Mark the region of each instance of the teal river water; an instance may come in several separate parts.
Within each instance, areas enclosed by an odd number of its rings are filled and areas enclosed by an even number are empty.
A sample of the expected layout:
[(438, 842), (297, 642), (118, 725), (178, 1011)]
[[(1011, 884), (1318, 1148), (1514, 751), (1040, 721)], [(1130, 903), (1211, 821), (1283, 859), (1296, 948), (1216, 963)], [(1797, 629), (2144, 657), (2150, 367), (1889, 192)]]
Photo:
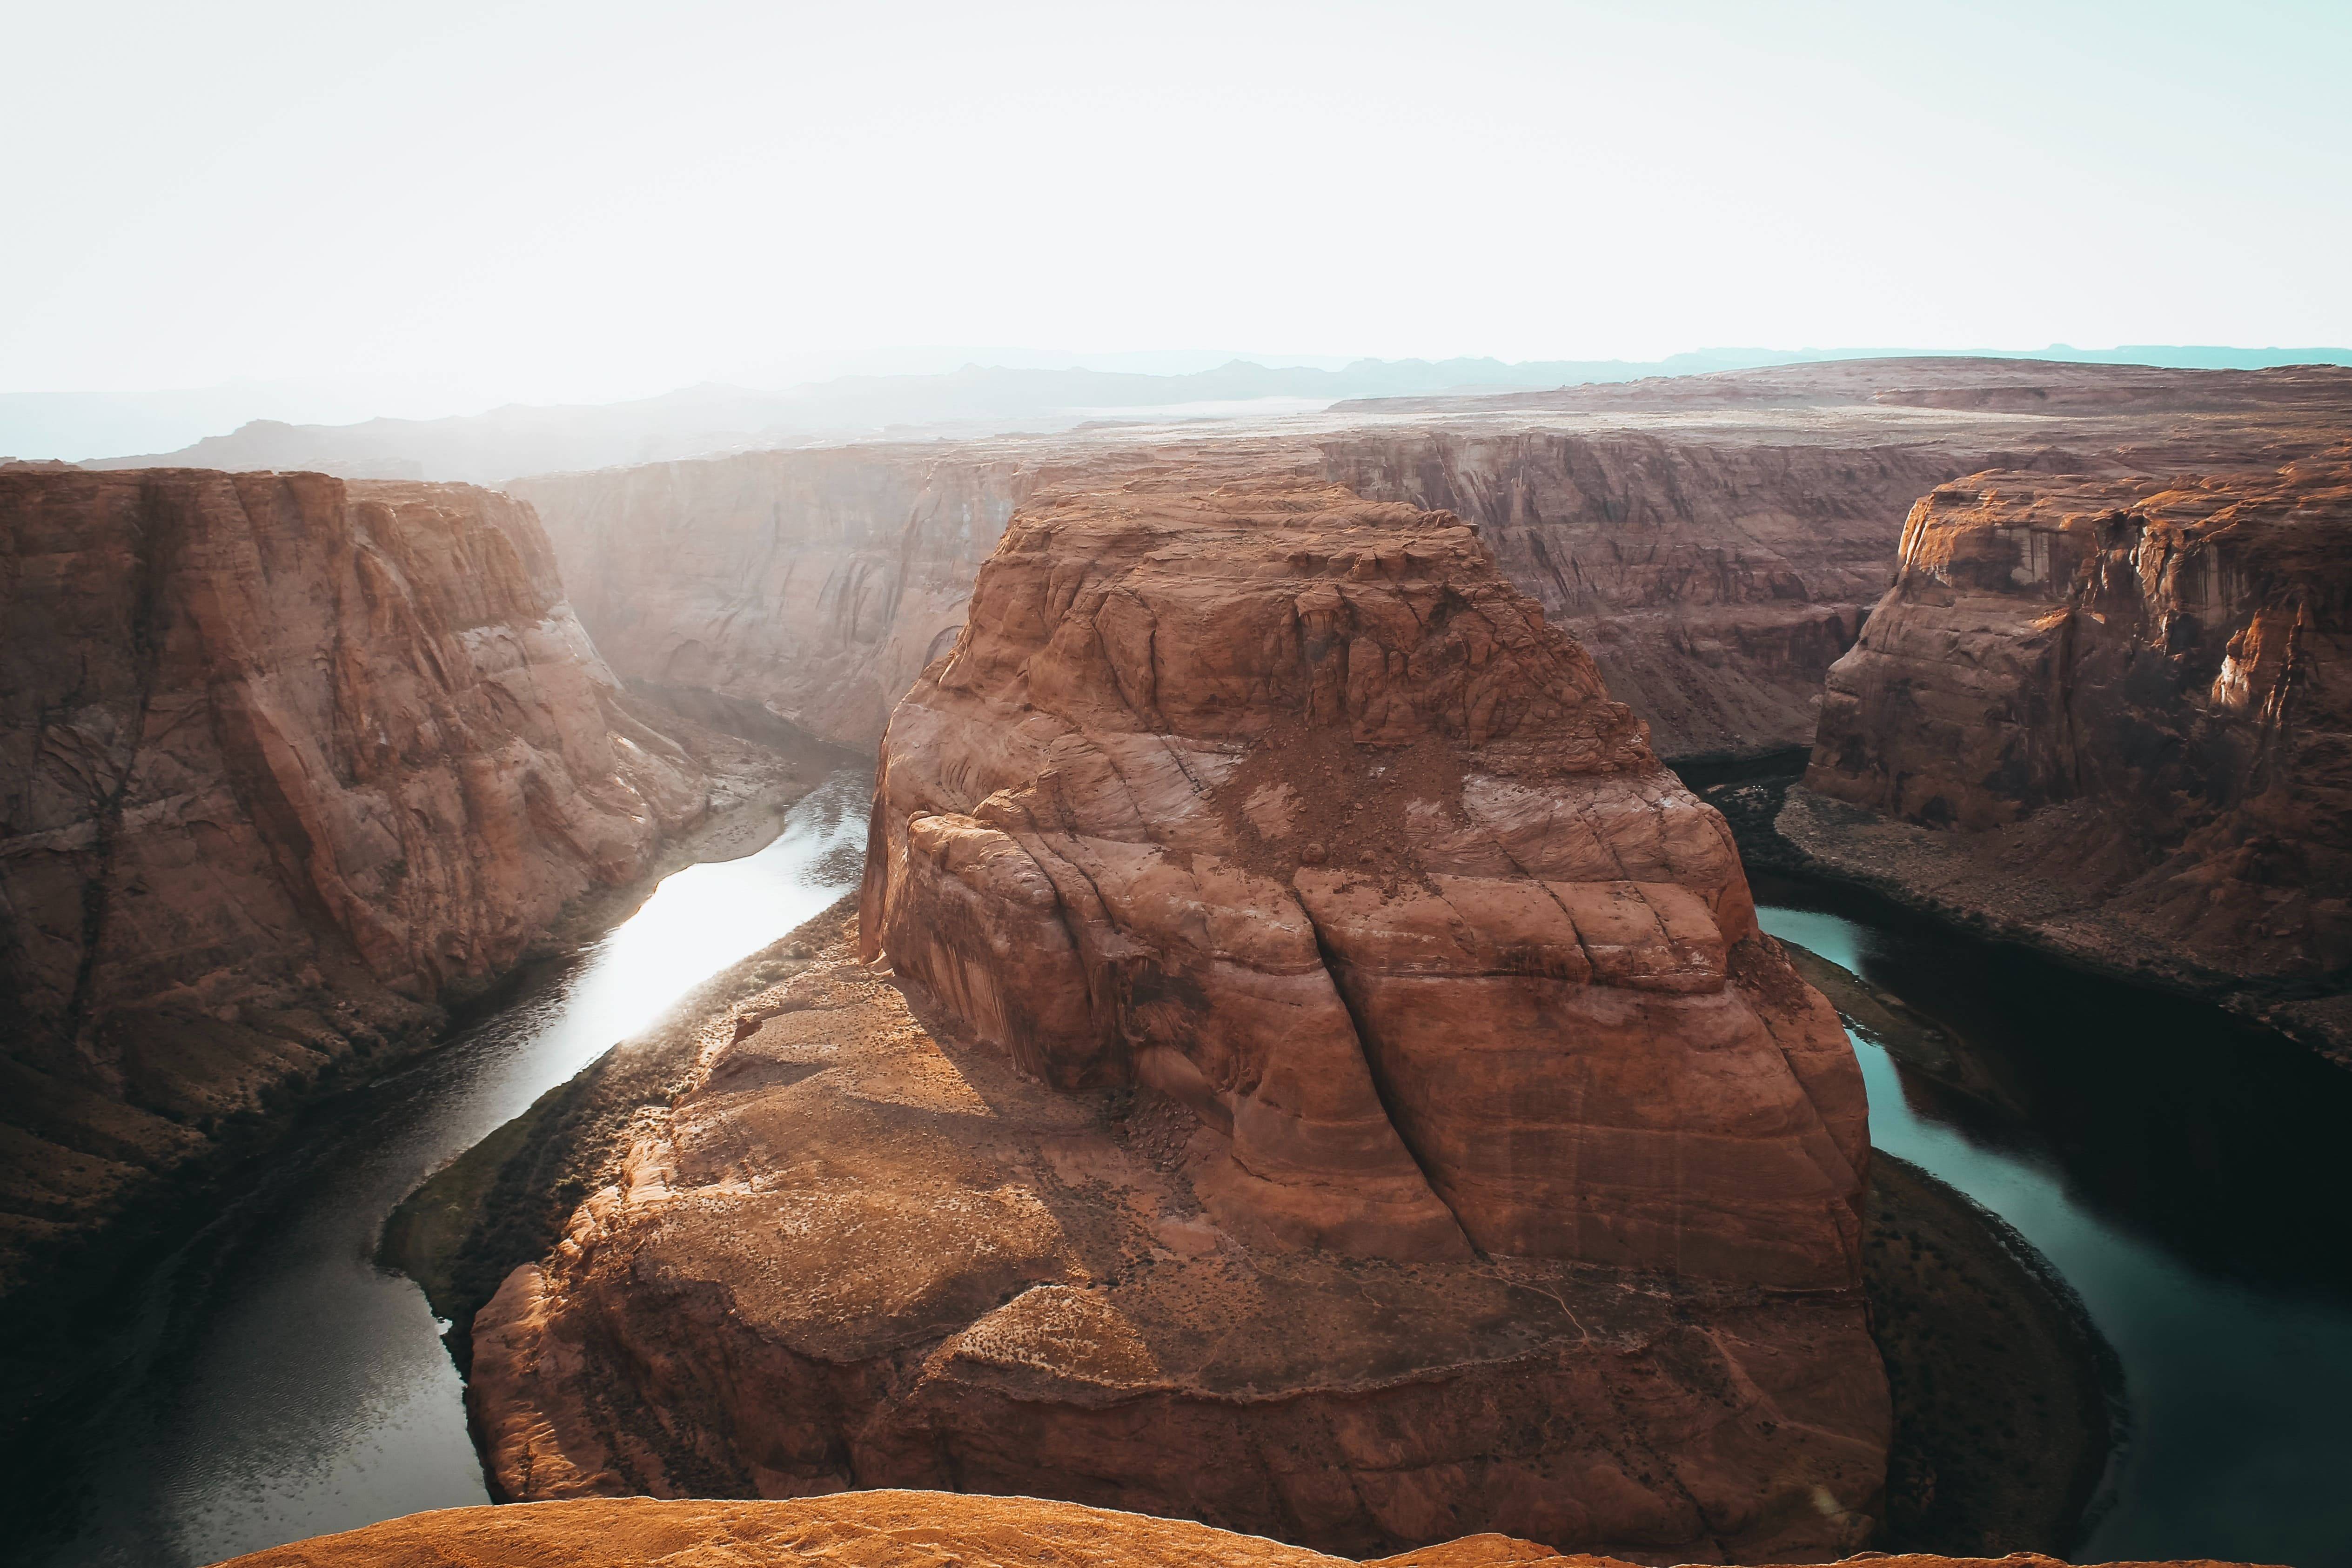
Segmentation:
[(704, 977), (785, 934), (854, 885), (860, 872), (870, 781), (846, 771), (794, 806), (777, 839), (750, 857), (691, 867), (667, 879), (634, 916), (520, 999), (397, 1075), (327, 1106), (271, 1175), (164, 1267), (152, 1283), (148, 1333), (122, 1351), (121, 1394), (52, 1435), (37, 1508), (45, 1538), (0, 1539), (0, 1561), (130, 1568), (188, 1568), (269, 1545), (417, 1510), (488, 1501), (466, 1423), (460, 1384), (420, 1289), (372, 1261), (383, 1218), (423, 1179), (660, 1013)]
[[(1858, 1037), (1877, 1144), (1924, 1166), (2007, 1218), (2073, 1283), (2122, 1361), (2133, 1428), (2079, 1558), (2215, 1556), (2322, 1568), (2352, 1564), (2352, 1076), (2199, 1008), (2126, 989), (1930, 930), (1874, 904), (1760, 879), (1765, 924), (1938, 1016), (1966, 1038), (1973, 1087), (1964, 1092), (1912, 1070)], [(370, 1261), (383, 1218), (420, 1180), (659, 1013), (703, 976), (786, 932), (856, 880), (862, 847), (866, 781), (844, 773), (794, 809), (783, 836), (755, 856), (681, 871), (593, 950), (438, 1052), (316, 1116), (284, 1162), (154, 1276), (143, 1331), (118, 1349), (114, 1393), (41, 1437), (31, 1529), (0, 1544), (0, 1556), (56, 1568), (135, 1564), (175, 1568), (405, 1512), (486, 1500), (454, 1372), (420, 1291)]]
[(2002, 1216), (2041, 1251), (2074, 1288), (2122, 1363), (2130, 1429), (2074, 1557), (2079, 1561), (2205, 1557), (2327, 1568), (2352, 1562), (2352, 1074), (2274, 1037), (2239, 1028), (2217, 1011), (2094, 979), (2020, 952), (1960, 941), (1873, 901), (1759, 877), (1762, 923), (1935, 1016), (1961, 1037), (1979, 1081), (1966, 1091), (1898, 1064), (1866, 1035), (1853, 1036), (1869, 1089), (1874, 1144), (1919, 1164)]

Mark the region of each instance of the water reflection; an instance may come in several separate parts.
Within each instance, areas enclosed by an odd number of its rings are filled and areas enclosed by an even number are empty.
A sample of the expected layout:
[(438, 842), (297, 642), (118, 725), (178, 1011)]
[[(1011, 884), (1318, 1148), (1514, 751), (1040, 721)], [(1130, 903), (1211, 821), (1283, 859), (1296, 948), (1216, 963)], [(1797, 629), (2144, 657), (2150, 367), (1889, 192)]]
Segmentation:
[(1759, 876), (1756, 886), (1765, 928), (1850, 969), (1946, 1024), (1959, 1063), (1932, 1074), (1855, 1036), (1872, 1100), (1873, 1142), (1927, 1168), (2006, 1218), (2053, 1263), (2078, 1292), (2123, 1363), (2134, 1426), (2100, 1513), (2074, 1553), (2083, 1560), (2211, 1557), (2325, 1568), (2352, 1560), (2352, 1249), (2351, 1077), (2294, 1046), (2238, 1027), (2219, 1012), (2085, 976), (2021, 953), (1960, 942), (1877, 904)]
[(858, 879), (868, 788), (863, 777), (845, 773), (794, 807), (774, 842), (741, 860), (692, 867), (666, 879), (635, 915), (529, 995), (404, 1072), (334, 1105), (271, 1181), (181, 1255), (153, 1282), (169, 1325), (134, 1389), (77, 1432), (58, 1434), (59, 1486), (72, 1497), (77, 1533), (33, 1559), (55, 1564), (193, 1564), (413, 1511), (488, 1501), (465, 1423), (460, 1384), (419, 1289), (370, 1261), (383, 1218), (417, 1183), (624, 1037), (644, 1027), (698, 980), (801, 924)]

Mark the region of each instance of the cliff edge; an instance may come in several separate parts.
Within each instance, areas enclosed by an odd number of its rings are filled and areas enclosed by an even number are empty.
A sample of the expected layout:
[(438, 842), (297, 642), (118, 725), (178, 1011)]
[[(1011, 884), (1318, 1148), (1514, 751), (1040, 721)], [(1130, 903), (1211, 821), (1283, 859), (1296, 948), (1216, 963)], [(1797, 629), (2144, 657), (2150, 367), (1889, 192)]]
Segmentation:
[(431, 1032), (440, 1000), (484, 984), (514, 963), (571, 898), (637, 875), (661, 836), (704, 812), (703, 773), (680, 747), (635, 719), (566, 603), (549, 544), (529, 507), (471, 486), (348, 482), (318, 475), (70, 471), (0, 473), (0, 1289), (12, 1283), (29, 1248), (88, 1232), (148, 1176), (202, 1153), (223, 1130), (352, 1058)]
[[(876, 1491), (820, 1499), (755, 1503), (628, 1500), (438, 1510), (281, 1546), (236, 1559), (222, 1568), (604, 1568), (650, 1562), (748, 1568), (1351, 1568), (1355, 1561), (1180, 1521), (1030, 1499), (995, 1499), (902, 1491)], [(1561, 1555), (1536, 1542), (1485, 1533), (1372, 1562), (1365, 1568), (1498, 1568), (1536, 1562), (1568, 1568), (1620, 1568), (1612, 1558)], [(2065, 1568), (2056, 1560), (2033, 1552), (1996, 1559), (1870, 1554), (1871, 1568)], [(2201, 1561), (2160, 1568), (2225, 1568)]]
[(2352, 447), (2341, 447), (2276, 468), (2092, 479), (1991, 472), (1937, 488), (1915, 506), (1904, 532), (1901, 571), (1853, 649), (1832, 668), (1810, 768), (1777, 822), (1781, 835), (1829, 867), (2109, 968), (2207, 993), (2352, 1058)]

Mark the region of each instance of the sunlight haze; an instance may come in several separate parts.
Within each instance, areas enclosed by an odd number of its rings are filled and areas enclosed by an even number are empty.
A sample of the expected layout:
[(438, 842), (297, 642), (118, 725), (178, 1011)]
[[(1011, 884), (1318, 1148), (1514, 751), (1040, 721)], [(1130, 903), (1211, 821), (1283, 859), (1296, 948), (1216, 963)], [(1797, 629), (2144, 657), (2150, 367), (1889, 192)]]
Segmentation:
[(1260, 355), (1648, 358), (1709, 344), (1962, 346), (2351, 342), (2347, 9), (2336, 5), (1679, 5), (807, 6), (703, 3), (667, 6), (484, 5), (16, 7), (0, 134), (18, 230), (0, 253), (0, 392), (194, 387), (248, 378), (360, 381), (394, 389), (342, 416), (643, 395), (712, 378), (769, 386), (830, 372), (827, 354), (911, 344), (1017, 343), (1097, 351), (1235, 346)]

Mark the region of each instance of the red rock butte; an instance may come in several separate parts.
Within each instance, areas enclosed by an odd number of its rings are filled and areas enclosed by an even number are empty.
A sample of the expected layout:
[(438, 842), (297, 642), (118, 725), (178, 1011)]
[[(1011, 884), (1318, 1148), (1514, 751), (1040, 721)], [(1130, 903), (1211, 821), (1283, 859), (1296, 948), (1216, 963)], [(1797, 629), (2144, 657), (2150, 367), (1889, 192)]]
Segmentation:
[(1774, 1287), (1843, 1289), (1854, 1285), (1867, 1118), (1860, 1073), (1837, 1018), (1760, 933), (1728, 830), (1652, 756), (1641, 721), (1608, 695), (1585, 652), (1500, 574), (1475, 531), (1447, 513), (1365, 502), (1341, 489), (1091, 496), (1023, 513), (979, 578), (962, 639), (902, 700), (884, 742), (861, 914), (866, 952), (922, 986), (963, 1029), (1063, 1088), (1140, 1084), (1176, 1099), (1223, 1141), (1202, 1187), (1220, 1222), (1269, 1242), (1412, 1260), (1532, 1255)]
[(863, 907), (799, 974), (708, 1021), (693, 1087), (642, 1125), (616, 1182), (584, 1203), (551, 1256), (513, 1271), (473, 1322), (471, 1400), (497, 1489), (519, 1500), (648, 1492), (791, 1496), (878, 1486), (1041, 1496), (1171, 1516), (1361, 1557), (1486, 1531), (1670, 1560), (1852, 1551), (1878, 1523), (1892, 1413), (1856, 1279), (1866, 1105), (1838, 1018), (1759, 931), (1724, 823), (1655, 763), (1639, 723), (1458, 520), (1332, 488), (1096, 492), (1020, 512), (979, 579), (968, 627), (897, 710), (878, 773)]

